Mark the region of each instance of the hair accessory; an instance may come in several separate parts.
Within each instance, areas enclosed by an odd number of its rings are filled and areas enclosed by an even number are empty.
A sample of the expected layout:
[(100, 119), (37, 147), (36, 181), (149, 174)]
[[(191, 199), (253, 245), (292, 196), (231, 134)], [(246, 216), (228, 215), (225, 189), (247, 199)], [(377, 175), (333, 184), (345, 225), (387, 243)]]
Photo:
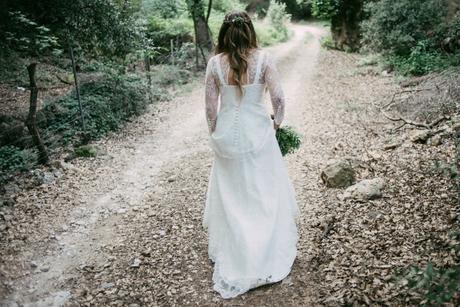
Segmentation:
[(233, 24), (240, 26), (244, 24), (245, 21), (243, 17), (237, 16), (235, 17), (231, 20)]

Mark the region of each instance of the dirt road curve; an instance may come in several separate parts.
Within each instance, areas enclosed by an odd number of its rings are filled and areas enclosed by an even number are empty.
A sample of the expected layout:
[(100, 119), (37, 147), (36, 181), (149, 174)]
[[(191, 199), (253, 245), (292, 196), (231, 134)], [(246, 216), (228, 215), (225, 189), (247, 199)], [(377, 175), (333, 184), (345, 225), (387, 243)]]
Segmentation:
[[(293, 125), (305, 135), (302, 150), (286, 159), (297, 192), (302, 214), (299, 223), (301, 238), (298, 257), (291, 276), (282, 283), (254, 290), (235, 300), (223, 302), (212, 290), (212, 267), (206, 256), (206, 235), (201, 226), (201, 220), (207, 180), (213, 155), (207, 145), (207, 129), (205, 125), (203, 106), (203, 88), (200, 80), (185, 94), (172, 101), (153, 107), (151, 111), (137, 119), (122, 132), (97, 143), (107, 153), (93, 160), (78, 160), (55, 182), (30, 191), (24, 191), (18, 198), (18, 211), (31, 206), (32, 213), (25, 215), (18, 229), (25, 234), (23, 240), (12, 240), (8, 245), (9, 255), (3, 255), (2, 271), (6, 272), (8, 293), (0, 298), (0, 302), (7, 306), (111, 305), (131, 306), (152, 305), (268, 305), (280, 303), (311, 305), (315, 296), (313, 283), (308, 274), (308, 243), (302, 227), (308, 222), (309, 205), (322, 197), (317, 184), (317, 171), (309, 173), (312, 164), (323, 164), (326, 158), (322, 150), (325, 139), (318, 137), (318, 132), (334, 134), (335, 129), (332, 124), (322, 120), (321, 116), (335, 116), (319, 105), (312, 104), (312, 79), (316, 72), (318, 56), (320, 52), (319, 37), (325, 33), (324, 26), (293, 26), (295, 34), (291, 41), (269, 49), (277, 59), (287, 98), (286, 124)], [(305, 182), (310, 182), (308, 189)]]

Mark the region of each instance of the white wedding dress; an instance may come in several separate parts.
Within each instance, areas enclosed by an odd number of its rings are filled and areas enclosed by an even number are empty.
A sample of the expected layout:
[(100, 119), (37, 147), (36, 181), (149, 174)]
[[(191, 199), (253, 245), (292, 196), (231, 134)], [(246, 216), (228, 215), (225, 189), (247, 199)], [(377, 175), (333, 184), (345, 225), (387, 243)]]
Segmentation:
[(208, 229), (209, 239), (208, 255), (215, 264), (213, 276), (214, 288), (224, 298), (232, 298), (258, 286), (279, 281), (286, 277), (289, 273), (296, 255), (296, 245), (298, 237), (295, 219), (298, 213), (294, 190), (288, 176), (287, 170), (275, 137), (275, 131), (264, 101), (265, 87), (269, 89), (276, 123), (280, 124), (284, 116), (284, 98), (275, 66), (266, 51), (259, 49), (252, 51), (248, 59), (247, 82), (241, 95), (237, 86), (228, 84), (229, 63), (226, 55), (220, 54), (211, 58), (207, 66), (206, 79), (206, 115), (210, 132), (210, 146), (216, 154), (210, 175), (203, 224)]

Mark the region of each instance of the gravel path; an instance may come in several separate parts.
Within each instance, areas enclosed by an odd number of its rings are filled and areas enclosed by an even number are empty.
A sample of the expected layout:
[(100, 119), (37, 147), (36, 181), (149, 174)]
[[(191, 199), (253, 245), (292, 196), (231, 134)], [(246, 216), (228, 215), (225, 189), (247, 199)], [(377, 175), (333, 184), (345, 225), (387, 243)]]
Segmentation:
[[(294, 39), (270, 49), (277, 59), (288, 101), (285, 124), (292, 125), (304, 135), (302, 146), (297, 152), (285, 157), (295, 189), (301, 213), (298, 223), (300, 234), (297, 257), (291, 275), (280, 283), (259, 288), (230, 301), (223, 301), (212, 289), (212, 265), (207, 256), (207, 236), (201, 225), (207, 182), (213, 156), (207, 144), (207, 130), (204, 118), (203, 88), (200, 80), (175, 100), (156, 106), (127, 126), (123, 131), (96, 143), (106, 153), (94, 159), (75, 160), (71, 166), (66, 166), (62, 176), (52, 183), (18, 193), (11, 225), (2, 240), (0, 275), (5, 277), (0, 289), (0, 302), (8, 306), (174, 306), (311, 306), (321, 304), (342, 305), (347, 287), (341, 287), (341, 296), (325, 287), (328, 265), (333, 257), (325, 248), (343, 248), (329, 243), (324, 231), (334, 219), (334, 211), (338, 207), (337, 190), (325, 188), (319, 179), (320, 172), (329, 159), (349, 155), (368, 161), (385, 137), (379, 130), (386, 126), (369, 111), (371, 104), (396, 89), (391, 78), (360, 73), (357, 56), (320, 49), (319, 38), (327, 32), (324, 27), (316, 25), (294, 25)], [(340, 281), (340, 263), (331, 278)], [(366, 177), (364, 170), (359, 176)]]

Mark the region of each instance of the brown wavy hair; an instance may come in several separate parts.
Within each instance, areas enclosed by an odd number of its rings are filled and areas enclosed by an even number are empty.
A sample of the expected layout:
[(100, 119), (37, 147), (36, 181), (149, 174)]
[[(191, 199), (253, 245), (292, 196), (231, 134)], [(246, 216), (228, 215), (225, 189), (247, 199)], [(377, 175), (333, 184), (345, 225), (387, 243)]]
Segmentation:
[(242, 78), (247, 71), (248, 65), (247, 58), (251, 49), (258, 48), (256, 33), (250, 17), (245, 11), (233, 11), (225, 15), (224, 20), (219, 32), (218, 41), (216, 48), (216, 54), (223, 53), (227, 54), (228, 56), (230, 67), (233, 72), (233, 77), (236, 84), (242, 93)]

